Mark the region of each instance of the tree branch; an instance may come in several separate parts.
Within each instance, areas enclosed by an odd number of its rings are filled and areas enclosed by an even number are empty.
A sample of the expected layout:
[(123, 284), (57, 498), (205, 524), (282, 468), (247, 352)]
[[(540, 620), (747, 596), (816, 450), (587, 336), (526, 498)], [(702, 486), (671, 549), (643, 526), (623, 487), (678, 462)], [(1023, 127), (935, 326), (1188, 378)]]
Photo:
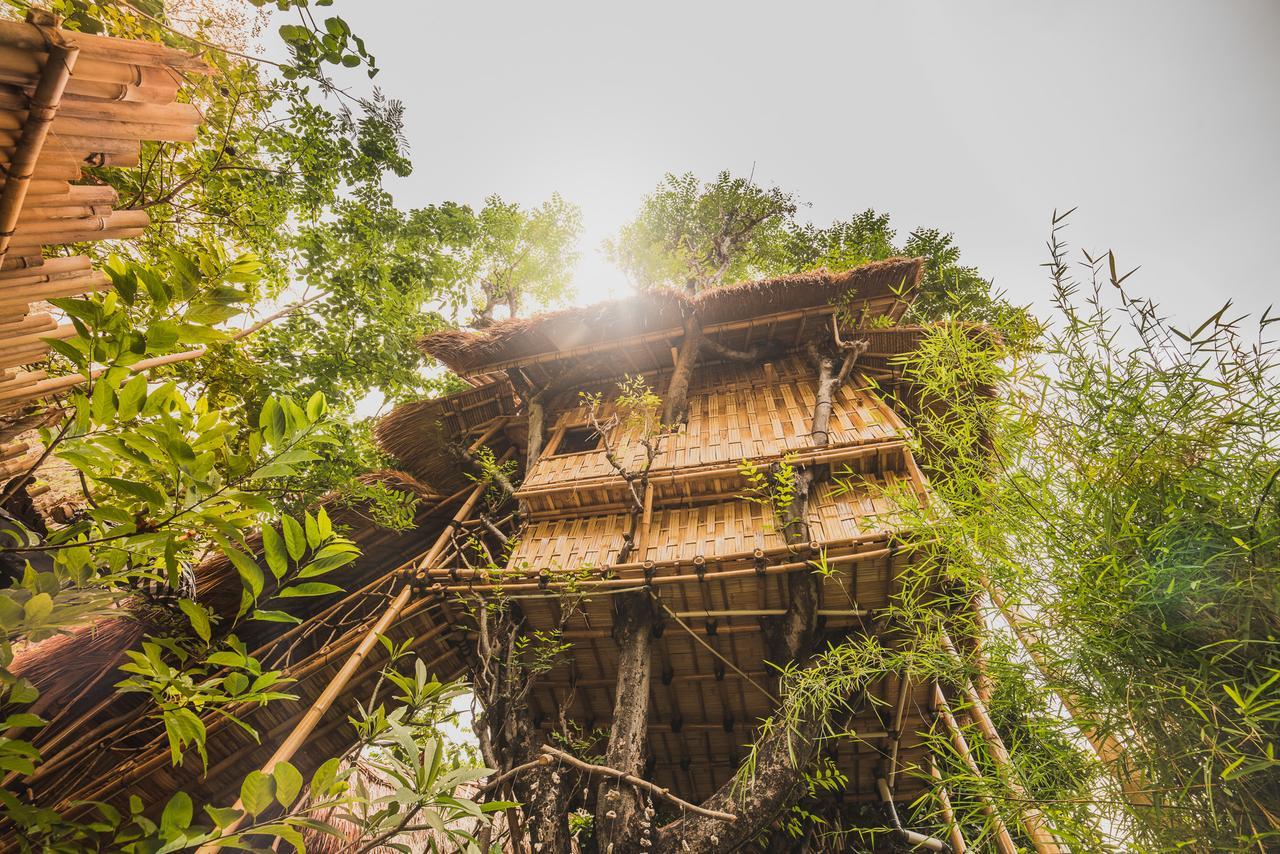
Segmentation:
[(587, 763), (561, 750), (544, 744), (541, 751), (577, 769), (588, 773), (612, 777), (676, 804), (682, 810), (726, 823), (737, 822), (737, 816), (731, 813), (701, 807), (688, 802), (671, 793), (669, 789), (657, 785), (628, 773), (606, 766)]

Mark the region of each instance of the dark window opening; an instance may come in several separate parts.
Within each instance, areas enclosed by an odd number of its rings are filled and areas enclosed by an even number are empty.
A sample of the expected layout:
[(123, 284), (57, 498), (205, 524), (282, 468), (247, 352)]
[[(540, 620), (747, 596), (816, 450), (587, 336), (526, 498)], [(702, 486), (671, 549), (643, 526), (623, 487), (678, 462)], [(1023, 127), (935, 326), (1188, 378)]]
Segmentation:
[(593, 427), (589, 426), (566, 428), (552, 455), (557, 456), (599, 450), (601, 443), (601, 437)]

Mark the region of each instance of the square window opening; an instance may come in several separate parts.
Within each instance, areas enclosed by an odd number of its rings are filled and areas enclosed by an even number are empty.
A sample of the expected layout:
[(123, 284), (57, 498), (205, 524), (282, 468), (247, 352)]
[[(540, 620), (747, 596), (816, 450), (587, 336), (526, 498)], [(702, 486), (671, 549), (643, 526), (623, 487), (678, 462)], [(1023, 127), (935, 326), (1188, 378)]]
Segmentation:
[(567, 428), (562, 435), (552, 455), (559, 456), (598, 450), (601, 446), (601, 437), (594, 427), (585, 425), (583, 426)]

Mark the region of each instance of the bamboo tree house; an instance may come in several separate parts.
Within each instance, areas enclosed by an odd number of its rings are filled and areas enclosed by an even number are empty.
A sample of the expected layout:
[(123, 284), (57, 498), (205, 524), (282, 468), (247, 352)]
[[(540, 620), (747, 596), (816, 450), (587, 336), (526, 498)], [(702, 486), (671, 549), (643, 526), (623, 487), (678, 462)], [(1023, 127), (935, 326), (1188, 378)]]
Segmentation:
[[(899, 324), (920, 274), (920, 259), (892, 259), (836, 274), (819, 272), (709, 290), (695, 297), (665, 292), (501, 323), (478, 332), (436, 332), (420, 345), (464, 380), (468, 388), (447, 397), (400, 406), (377, 426), (376, 437), (401, 468), (368, 476), (420, 499), (411, 529), (380, 529), (359, 506), (320, 499), (364, 554), (327, 578), (343, 590), (292, 605), (299, 624), (247, 623), (234, 630), (263, 667), (282, 670), (297, 698), (235, 711), (256, 735), (207, 713), (207, 762), (173, 763), (165, 734), (149, 721), (144, 699), (112, 690), (127, 649), (181, 621), (142, 601), (117, 618), (24, 649), (11, 668), (37, 686), (51, 723), (32, 738), (45, 760), (33, 775), (5, 780), (39, 804), (120, 800), (134, 793), (159, 806), (178, 788), (208, 803), (231, 804), (246, 773), (288, 759), (305, 774), (355, 742), (349, 720), (387, 662), (377, 635), (405, 643), (441, 678), (476, 677), (486, 665), (476, 603), (505, 600), (519, 610), (523, 633), (552, 637), (565, 647), (529, 685), (529, 728), (598, 741), (618, 716), (621, 640), (627, 631), (616, 601), (641, 594), (652, 606), (640, 775), (695, 803), (731, 778), (763, 719), (776, 708), (780, 639), (804, 579), (815, 579), (811, 631), (819, 642), (866, 631), (894, 644), (894, 627), (882, 618), (912, 557), (894, 502), (925, 498), (925, 481), (907, 445), (914, 398), (899, 378), (898, 357), (915, 349), (925, 330)], [(929, 774), (923, 734), (952, 698), (932, 684), (913, 684), (891, 673), (870, 683), (844, 738), (825, 752), (847, 776), (846, 802), (913, 801)], [(663, 400), (662, 428), (647, 433), (642, 421), (611, 422), (608, 402), (626, 377), (638, 377)], [(197, 599), (233, 625), (242, 590), (237, 572), (217, 557), (197, 569)], [(749, 499), (754, 471), (778, 471), (784, 464), (807, 481), (807, 499), (787, 511)], [(494, 515), (487, 499), (500, 477), (515, 495)], [(644, 461), (650, 460), (644, 479), (627, 477)], [(581, 395), (602, 394), (594, 411)], [(1006, 829), (998, 849), (1013, 852)]]
[[(872, 624), (894, 594), (895, 580), (909, 558), (898, 549), (887, 491), (922, 493), (925, 485), (906, 445), (907, 426), (877, 389), (894, 381), (893, 358), (917, 342), (920, 330), (897, 327), (919, 273), (920, 261), (900, 258), (844, 273), (804, 275), (708, 291), (693, 299), (674, 293), (645, 294), (626, 301), (509, 322), (478, 332), (442, 332), (424, 339), (422, 348), (475, 386), (448, 398), (400, 408), (377, 429), (382, 445), (412, 474), (445, 490), (458, 485), (462, 467), (448, 449), (484, 443), (498, 451), (512, 447), (527, 467), (517, 492), (526, 525), (499, 572), (459, 565), (425, 567), (427, 581), (453, 597), (557, 593), (519, 601), (532, 631), (560, 632), (573, 649), (535, 688), (531, 705), (538, 726), (549, 730), (566, 718), (583, 734), (610, 727), (619, 659), (610, 591), (648, 585), (660, 610), (653, 649), (646, 771), (651, 779), (695, 802), (709, 795), (736, 770), (758, 722), (772, 711), (775, 675), (766, 635), (788, 610), (788, 575), (829, 567), (817, 602), (820, 631), (831, 637)], [(889, 772), (886, 755), (900, 766), (921, 768), (921, 738), (931, 688), (888, 677), (873, 686), (847, 738), (831, 754), (850, 779), (850, 797), (878, 800), (877, 779), (892, 777), (896, 797), (909, 800), (919, 793), (917, 777)], [(598, 431), (580, 393), (601, 392), (604, 400), (625, 376), (640, 377), (660, 395), (669, 396), (690, 314), (696, 314), (707, 343), (688, 383), (686, 420), (657, 434), (637, 531), (632, 537), (632, 485), (621, 470), (635, 471), (645, 456), (638, 424)], [(802, 518), (783, 524), (770, 506), (744, 498), (750, 487), (744, 463), (763, 472), (782, 464), (818, 472)], [(814, 426), (820, 377), (807, 351), (847, 352), (854, 329), (868, 343), (848, 376), (830, 392), (829, 425)], [(448, 609), (463, 633), (469, 629), (462, 608)], [(565, 602), (580, 595), (585, 601), (565, 620)]]

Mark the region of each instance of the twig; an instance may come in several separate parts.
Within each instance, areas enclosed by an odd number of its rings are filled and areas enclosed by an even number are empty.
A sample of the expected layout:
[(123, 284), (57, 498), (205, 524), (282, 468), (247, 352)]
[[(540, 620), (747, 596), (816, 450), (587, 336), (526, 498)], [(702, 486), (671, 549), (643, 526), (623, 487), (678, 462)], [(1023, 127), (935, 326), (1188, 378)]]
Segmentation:
[(542, 752), (584, 772), (612, 777), (670, 801), (683, 810), (726, 822), (736, 822), (737, 816), (730, 813), (706, 809), (688, 802), (674, 795), (667, 789), (622, 771), (606, 766), (587, 763), (568, 753), (544, 744), (541, 748)]
[(509, 779), (525, 771), (535, 767), (549, 765), (553, 761), (551, 757), (546, 755), (542, 755), (534, 759), (516, 766), (489, 781), (477, 791), (481, 793), (497, 787)]

